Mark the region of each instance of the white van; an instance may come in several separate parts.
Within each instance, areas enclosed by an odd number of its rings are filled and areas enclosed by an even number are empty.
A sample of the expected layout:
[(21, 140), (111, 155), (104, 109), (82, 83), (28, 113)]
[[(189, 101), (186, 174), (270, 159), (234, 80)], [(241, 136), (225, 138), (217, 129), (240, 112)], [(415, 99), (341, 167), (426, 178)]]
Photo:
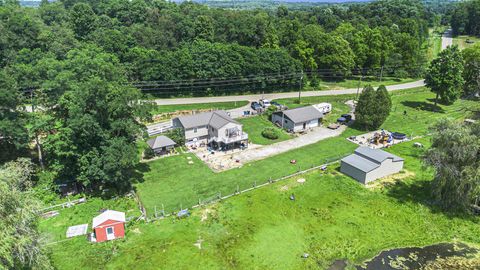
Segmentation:
[(322, 103), (314, 105), (313, 105), (316, 109), (325, 114), (330, 113), (332, 110), (332, 105), (329, 103)]

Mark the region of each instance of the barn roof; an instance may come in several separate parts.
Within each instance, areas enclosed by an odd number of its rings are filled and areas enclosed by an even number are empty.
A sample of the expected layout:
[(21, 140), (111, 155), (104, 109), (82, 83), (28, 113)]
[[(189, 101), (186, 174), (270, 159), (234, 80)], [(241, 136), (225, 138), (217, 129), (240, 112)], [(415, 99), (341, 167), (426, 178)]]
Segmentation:
[(403, 159), (397, 156), (385, 151), (378, 149), (374, 149), (367, 147), (362, 146), (364, 147), (358, 147), (355, 151), (356, 154), (363, 156), (376, 162), (380, 163), (389, 158), (393, 160), (394, 161), (403, 161)]
[(111, 220), (120, 222), (124, 222), (126, 221), (125, 216), (125, 214), (126, 213), (113, 210), (106, 210), (106, 211), (99, 215), (93, 218), (92, 227), (92, 228), (96, 228), (97, 227), (103, 223), (108, 220)]
[(177, 119), (181, 122), (182, 126), (186, 129), (198, 127), (205, 126), (209, 125), (217, 129), (222, 127), (229, 123), (240, 124), (233, 119), (223, 110), (218, 111), (201, 113), (193, 115), (187, 116), (178, 117)]
[(172, 140), (169, 138), (165, 136), (158, 136), (156, 137), (151, 139), (147, 141), (147, 144), (153, 149), (161, 148), (169, 146), (173, 146), (177, 144)]
[(304, 106), (306, 107), (302, 107), (283, 111), (284, 112), (280, 112), (276, 113), (281, 115), (281, 113), (282, 113), (291, 120), (295, 123), (300, 123), (309, 121), (321, 118), (323, 118), (324, 115), (317, 109), (313, 106)]
[(390, 158), (393, 162), (402, 161), (404, 160), (397, 156), (379, 149), (373, 149), (366, 147), (360, 147), (355, 150), (354, 154), (348, 156), (342, 159), (342, 161), (364, 172), (369, 172), (381, 166), (382, 162)]

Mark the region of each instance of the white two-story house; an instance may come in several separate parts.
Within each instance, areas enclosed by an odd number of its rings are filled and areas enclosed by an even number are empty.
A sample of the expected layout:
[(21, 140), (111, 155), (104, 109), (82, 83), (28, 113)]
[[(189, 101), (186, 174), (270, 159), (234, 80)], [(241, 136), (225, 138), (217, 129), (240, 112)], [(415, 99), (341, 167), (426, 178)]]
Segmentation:
[(199, 146), (204, 145), (208, 145), (215, 149), (227, 150), (239, 147), (248, 147), (248, 134), (244, 132), (242, 125), (233, 119), (224, 111), (213, 111), (187, 116), (178, 117), (173, 119), (173, 124), (174, 128), (181, 128), (184, 132), (186, 145), (189, 146), (195, 145)]

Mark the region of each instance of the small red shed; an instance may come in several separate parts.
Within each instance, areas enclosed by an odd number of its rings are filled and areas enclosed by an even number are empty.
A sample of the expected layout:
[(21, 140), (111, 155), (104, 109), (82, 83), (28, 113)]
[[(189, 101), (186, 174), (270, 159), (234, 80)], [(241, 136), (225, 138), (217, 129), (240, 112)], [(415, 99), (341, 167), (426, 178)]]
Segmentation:
[(123, 238), (125, 234), (125, 224), (126, 220), (125, 217), (125, 213), (117, 211), (111, 210), (106, 210), (106, 211), (94, 218), (92, 223), (92, 227), (94, 231), (95, 236), (94, 241), (98, 242), (102, 242), (112, 240), (119, 238)]

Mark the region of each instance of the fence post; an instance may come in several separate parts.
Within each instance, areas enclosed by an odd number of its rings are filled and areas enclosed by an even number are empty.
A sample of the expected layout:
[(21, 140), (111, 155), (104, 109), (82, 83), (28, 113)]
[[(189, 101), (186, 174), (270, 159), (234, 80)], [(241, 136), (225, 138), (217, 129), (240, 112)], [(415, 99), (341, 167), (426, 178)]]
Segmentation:
[(154, 211), (154, 215), (156, 219), (157, 217), (157, 207), (155, 204)]
[(256, 181), (254, 181), (253, 188), (256, 188)]

